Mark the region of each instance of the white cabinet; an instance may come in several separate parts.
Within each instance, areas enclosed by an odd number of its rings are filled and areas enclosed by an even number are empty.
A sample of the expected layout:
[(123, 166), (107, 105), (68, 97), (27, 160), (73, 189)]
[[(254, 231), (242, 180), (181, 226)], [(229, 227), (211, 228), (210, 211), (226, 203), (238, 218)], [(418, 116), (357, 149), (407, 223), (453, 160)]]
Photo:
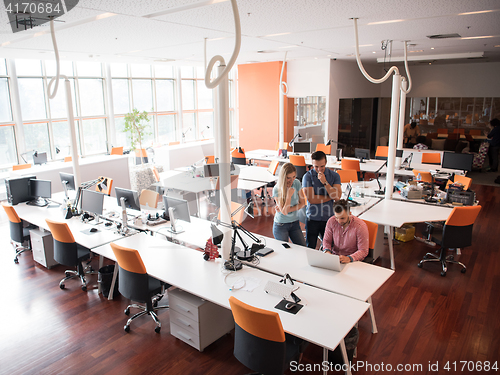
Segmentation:
[(172, 335), (201, 351), (210, 344), (230, 331), (234, 328), (234, 322), (231, 311), (225, 308), (188, 293), (179, 289), (168, 290), (169, 305), (170, 307), (170, 331)]
[(53, 243), (53, 238), (51, 233), (47, 231), (40, 229), (30, 229), (31, 244), (33, 255), (33, 259), (37, 262), (45, 267), (50, 268), (58, 263), (54, 260)]

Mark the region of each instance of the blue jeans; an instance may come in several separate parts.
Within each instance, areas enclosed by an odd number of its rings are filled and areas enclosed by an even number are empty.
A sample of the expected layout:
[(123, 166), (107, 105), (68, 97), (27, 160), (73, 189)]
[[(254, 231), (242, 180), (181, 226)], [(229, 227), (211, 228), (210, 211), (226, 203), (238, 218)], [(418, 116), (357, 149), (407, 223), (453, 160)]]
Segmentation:
[(280, 223), (274, 222), (273, 227), (273, 232), (274, 238), (280, 241), (288, 242), (289, 237), (293, 243), (298, 245), (305, 246), (306, 244), (304, 236), (303, 236), (299, 221), (298, 220), (291, 223)]

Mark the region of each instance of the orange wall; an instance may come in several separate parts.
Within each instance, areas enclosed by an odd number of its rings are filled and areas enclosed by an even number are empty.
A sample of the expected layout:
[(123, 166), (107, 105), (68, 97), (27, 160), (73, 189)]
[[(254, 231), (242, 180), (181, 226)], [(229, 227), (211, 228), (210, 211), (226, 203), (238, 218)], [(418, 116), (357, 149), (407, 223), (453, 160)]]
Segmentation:
[[(238, 67), (239, 127), (239, 145), (246, 150), (261, 149), (270, 149), (274, 150), (278, 141), (279, 123), (279, 86), (282, 62), (270, 62), (266, 63), (245, 64)], [(285, 140), (287, 140), (287, 100), (285, 96)], [(284, 80), (286, 83), (286, 69), (285, 67)]]

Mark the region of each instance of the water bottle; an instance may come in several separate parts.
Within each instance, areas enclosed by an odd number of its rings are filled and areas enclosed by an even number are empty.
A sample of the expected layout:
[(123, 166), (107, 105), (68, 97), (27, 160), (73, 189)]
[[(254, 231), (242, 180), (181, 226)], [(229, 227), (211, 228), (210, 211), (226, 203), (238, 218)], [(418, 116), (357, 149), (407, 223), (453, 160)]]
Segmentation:
[(421, 179), (421, 175), (419, 172), (417, 176), (417, 181), (419, 181), (420, 183)]

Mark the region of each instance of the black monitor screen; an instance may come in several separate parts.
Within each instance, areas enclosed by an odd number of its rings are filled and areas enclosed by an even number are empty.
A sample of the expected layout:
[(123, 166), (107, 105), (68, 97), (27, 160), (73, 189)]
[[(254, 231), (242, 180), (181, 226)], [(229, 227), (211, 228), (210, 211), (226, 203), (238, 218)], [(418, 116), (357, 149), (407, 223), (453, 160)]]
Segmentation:
[(75, 181), (74, 176), (75, 175), (62, 172), (59, 172), (61, 182), (63, 185), (66, 184), (66, 189), (69, 190), (76, 190), (75, 185)]
[(23, 177), (13, 178), (5, 180), (7, 194), (7, 198), (10, 204), (15, 205), (21, 202), (31, 201), (32, 197), (30, 191), (30, 180), (34, 179), (37, 177), (33, 175)]
[(356, 148), (355, 149), (355, 157), (361, 160), (369, 160), (370, 158), (370, 152), (368, 149)]
[(82, 211), (88, 212), (99, 215), (102, 215), (103, 209), (104, 194), (102, 193), (86, 189), (82, 191)]
[(403, 150), (397, 149), (396, 152), (396, 157), (402, 157), (403, 155)]
[(47, 180), (31, 179), (30, 182), (30, 193), (32, 197), (39, 198), (37, 197), (44, 198), (51, 198), (51, 181)]
[(127, 208), (139, 211), (141, 210), (139, 202), (139, 196), (137, 191), (130, 190), (121, 188), (115, 188), (115, 192), (117, 199), (118, 205), (121, 206), (121, 198), (123, 197), (125, 200), (125, 204), (126, 208)]
[(474, 154), (465, 154), (461, 153), (449, 152), (445, 151), (443, 154), (442, 164), (442, 168), (453, 169), (458, 170), (471, 171), (472, 169)]
[(215, 177), (219, 176), (219, 165), (217, 164), (208, 164), (204, 165), (204, 176), (207, 177)]
[(33, 156), (33, 163), (36, 165), (47, 163), (47, 153), (45, 152), (41, 152), (39, 153), (35, 153)]
[(293, 145), (293, 152), (296, 153), (311, 153), (311, 142), (294, 142)]
[(190, 222), (190, 216), (188, 204), (188, 201), (181, 199), (170, 197), (163, 197), (166, 198), (166, 201), (168, 209), (172, 208), (174, 210), (173, 215), (174, 213), (174, 219), (177, 220), (181, 220), (186, 222)]

